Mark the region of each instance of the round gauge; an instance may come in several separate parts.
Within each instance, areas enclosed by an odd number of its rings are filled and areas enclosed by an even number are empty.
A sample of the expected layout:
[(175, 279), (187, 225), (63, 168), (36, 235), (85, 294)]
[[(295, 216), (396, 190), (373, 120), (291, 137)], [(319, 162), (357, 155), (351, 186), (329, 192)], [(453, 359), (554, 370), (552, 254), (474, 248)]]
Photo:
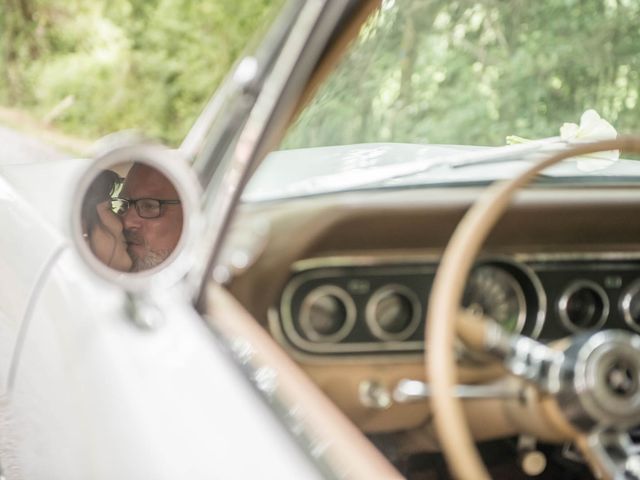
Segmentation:
[(632, 283), (622, 296), (621, 306), (625, 322), (636, 332), (640, 332), (640, 278)]
[(558, 303), (559, 314), (562, 322), (569, 331), (576, 332), (598, 328), (602, 326), (606, 320), (609, 310), (609, 303), (608, 298), (604, 289), (594, 282), (586, 280), (580, 280), (572, 283), (566, 288)]
[(406, 287), (399, 285), (387, 285), (374, 293), (368, 303), (366, 310), (366, 321), (372, 333), (381, 340), (404, 340), (413, 334), (418, 326), (420, 319), (420, 303), (415, 293)]
[(355, 306), (350, 296), (341, 288), (334, 286), (322, 286), (309, 293), (305, 298), (301, 306), (300, 319), (301, 327), (307, 338), (313, 341), (332, 342), (338, 342), (348, 335), (355, 323)]
[(485, 265), (474, 269), (471, 274), (464, 293), (462, 303), (464, 307), (471, 310), (477, 314), (493, 319), (507, 331), (511, 333), (520, 333), (524, 326), (526, 315), (526, 305), (524, 293), (519, 283), (510, 273), (499, 267), (491, 265)]

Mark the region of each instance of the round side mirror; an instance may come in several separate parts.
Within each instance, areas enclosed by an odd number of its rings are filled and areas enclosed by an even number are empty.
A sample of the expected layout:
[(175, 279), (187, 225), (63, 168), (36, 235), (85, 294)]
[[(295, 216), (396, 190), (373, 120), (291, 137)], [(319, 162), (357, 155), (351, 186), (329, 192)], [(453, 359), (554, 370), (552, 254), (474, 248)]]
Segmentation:
[(126, 290), (137, 291), (169, 285), (181, 279), (191, 266), (193, 244), (201, 223), (199, 209), (200, 187), (194, 174), (180, 152), (155, 144), (136, 144), (114, 148), (99, 156), (82, 176), (78, 184), (72, 214), (72, 232), (77, 249), (90, 267), (103, 278), (119, 283)]

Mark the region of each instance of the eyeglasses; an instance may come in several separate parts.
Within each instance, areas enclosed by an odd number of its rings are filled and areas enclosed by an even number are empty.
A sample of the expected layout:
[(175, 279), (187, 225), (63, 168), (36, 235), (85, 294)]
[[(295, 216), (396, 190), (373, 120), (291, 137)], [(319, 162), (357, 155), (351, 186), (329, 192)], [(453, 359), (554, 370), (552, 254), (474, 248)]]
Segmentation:
[(161, 214), (161, 205), (169, 205), (180, 204), (181, 200), (162, 200), (150, 198), (131, 199), (121, 198), (111, 198), (111, 210), (117, 215), (121, 216), (125, 215), (131, 206), (134, 206), (139, 216), (146, 219), (159, 217)]

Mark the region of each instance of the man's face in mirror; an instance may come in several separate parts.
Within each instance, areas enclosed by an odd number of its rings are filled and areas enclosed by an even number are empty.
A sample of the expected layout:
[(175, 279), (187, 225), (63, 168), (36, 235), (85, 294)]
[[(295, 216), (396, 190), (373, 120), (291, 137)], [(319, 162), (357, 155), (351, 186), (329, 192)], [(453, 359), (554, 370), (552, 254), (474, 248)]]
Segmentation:
[(124, 230), (124, 236), (127, 243), (127, 249), (133, 263), (130, 271), (135, 272), (150, 269), (160, 264), (169, 256), (176, 246), (180, 238), (183, 225), (183, 211), (180, 203), (170, 203), (179, 200), (178, 193), (168, 178), (154, 168), (143, 164), (134, 164), (127, 174), (122, 191), (119, 196), (130, 201), (130, 205), (126, 212), (121, 216)]

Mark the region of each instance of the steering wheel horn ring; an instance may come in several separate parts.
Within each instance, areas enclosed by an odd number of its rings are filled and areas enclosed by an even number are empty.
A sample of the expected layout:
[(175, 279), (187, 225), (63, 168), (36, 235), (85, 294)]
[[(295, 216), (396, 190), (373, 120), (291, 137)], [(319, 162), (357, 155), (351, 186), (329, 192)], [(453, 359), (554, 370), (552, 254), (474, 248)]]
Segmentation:
[(571, 377), (561, 381), (561, 390), (557, 396), (558, 404), (566, 414), (570, 422), (583, 431), (588, 431), (597, 427), (615, 427), (619, 429), (629, 429), (637, 424), (640, 414), (640, 336), (620, 330), (607, 330), (574, 337), (564, 356), (568, 365), (564, 369), (571, 372)]

